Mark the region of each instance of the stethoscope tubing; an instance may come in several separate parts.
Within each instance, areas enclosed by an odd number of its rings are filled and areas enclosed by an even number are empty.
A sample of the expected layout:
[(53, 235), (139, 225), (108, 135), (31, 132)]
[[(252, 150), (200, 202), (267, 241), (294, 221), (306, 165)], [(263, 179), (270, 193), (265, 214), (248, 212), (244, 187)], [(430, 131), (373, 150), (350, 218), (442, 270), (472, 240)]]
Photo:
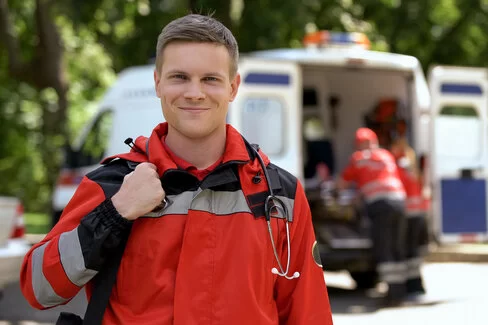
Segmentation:
[[(258, 151), (253, 148), (259, 161), (264, 174), (269, 192), (269, 196), (267, 198), (265, 202), (265, 217), (267, 225), (269, 235), (275, 259), (278, 265), (279, 270), (275, 268), (272, 268), (271, 272), (276, 275), (281, 276), (289, 280), (291, 280), (300, 276), (299, 272), (296, 272), (291, 276), (288, 275), (290, 265), (291, 257), (291, 248), (290, 239), (289, 224), (288, 213), (287, 209), (282, 200), (281, 200), (274, 195), (270, 182), (270, 179), (264, 162), (258, 152)], [(277, 252), (276, 245), (273, 237), (273, 233), (271, 223), (271, 211), (274, 207), (278, 213), (281, 208), (285, 222), (286, 231), (287, 253), (287, 259), (286, 270), (284, 270)], [(274, 204), (271, 206), (269, 205), (270, 201)]]

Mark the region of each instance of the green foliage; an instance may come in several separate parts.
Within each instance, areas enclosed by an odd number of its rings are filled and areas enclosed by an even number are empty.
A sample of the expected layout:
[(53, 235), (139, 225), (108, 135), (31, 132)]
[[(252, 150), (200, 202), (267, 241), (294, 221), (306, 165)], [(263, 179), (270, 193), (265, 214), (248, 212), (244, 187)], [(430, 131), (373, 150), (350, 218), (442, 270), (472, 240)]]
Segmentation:
[(26, 228), (26, 233), (31, 234), (46, 234), (50, 230), (51, 226), (51, 220), (48, 214), (38, 213), (24, 213), (24, 220)]
[[(74, 138), (86, 120), (93, 114), (96, 102), (115, 78), (116, 73), (129, 66), (144, 64), (155, 57), (156, 39), (163, 26), (173, 19), (189, 12), (210, 13), (230, 27), (238, 39), (241, 52), (282, 47), (299, 47), (306, 31), (321, 29), (364, 32), (372, 41), (372, 49), (409, 54), (419, 58), (425, 69), (435, 63), (476, 66), (485, 66), (488, 53), (488, 40), (485, 35), (488, 28), (488, 1), (484, 0), (312, 0), (294, 1), (272, 0), (186, 0), (86, 0), (82, 1), (64, 1), (56, 3), (52, 16), (63, 39), (64, 62), (69, 84), (68, 94), (69, 106), (67, 119), (69, 141)], [(49, 156), (55, 161), (60, 159), (60, 148), (55, 146), (65, 141), (58, 135), (47, 135), (44, 130), (50, 116), (42, 113), (48, 108), (55, 108), (59, 96), (50, 88), (39, 90), (4, 74), (0, 74), (0, 167), (1, 178), (0, 193), (20, 195), (29, 211), (48, 211), (53, 181), (53, 176), (42, 150), (49, 150)], [(36, 0), (8, 1), (23, 60), (27, 62), (36, 56), (34, 48), (38, 41), (35, 14)], [(0, 71), (8, 71), (7, 53), (0, 47)]]

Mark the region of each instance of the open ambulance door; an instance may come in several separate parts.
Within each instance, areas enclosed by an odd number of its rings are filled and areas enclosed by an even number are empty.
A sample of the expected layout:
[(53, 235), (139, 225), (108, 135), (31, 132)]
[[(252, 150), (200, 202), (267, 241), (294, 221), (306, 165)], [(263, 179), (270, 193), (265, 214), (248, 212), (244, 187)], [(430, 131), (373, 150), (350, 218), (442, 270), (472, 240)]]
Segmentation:
[(241, 132), (250, 143), (256, 143), (271, 160), (271, 162), (285, 169), (302, 180), (303, 171), (301, 134), (302, 116), (301, 112), (302, 96), (302, 85), (300, 69), (296, 63), (284, 61), (280, 62), (251, 58), (243, 58), (239, 64), (239, 72), (241, 76), (241, 84), (236, 98), (229, 109), (228, 122)]
[(470, 242), (482, 241), (486, 239), (488, 231), (487, 221), (488, 215), (487, 206), (488, 148), (487, 141), (488, 77), (486, 69), (476, 68), (437, 66), (431, 69), (429, 73), (429, 85), (432, 102), (432, 129), (431, 136), (432, 152), (431, 177), (433, 188), (432, 213), (436, 234), (441, 243)]

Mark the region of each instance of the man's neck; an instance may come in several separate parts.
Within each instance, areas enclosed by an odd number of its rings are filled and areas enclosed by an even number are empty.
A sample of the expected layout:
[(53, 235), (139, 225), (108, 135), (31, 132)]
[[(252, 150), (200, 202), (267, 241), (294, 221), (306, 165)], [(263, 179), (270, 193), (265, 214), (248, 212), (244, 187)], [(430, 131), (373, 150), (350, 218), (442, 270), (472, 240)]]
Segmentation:
[(226, 142), (226, 128), (225, 126), (216, 130), (211, 134), (205, 138), (199, 139), (192, 139), (184, 136), (176, 130), (169, 127), (165, 141), (167, 146), (170, 148), (173, 153), (198, 169), (204, 169), (215, 163), (224, 153)]

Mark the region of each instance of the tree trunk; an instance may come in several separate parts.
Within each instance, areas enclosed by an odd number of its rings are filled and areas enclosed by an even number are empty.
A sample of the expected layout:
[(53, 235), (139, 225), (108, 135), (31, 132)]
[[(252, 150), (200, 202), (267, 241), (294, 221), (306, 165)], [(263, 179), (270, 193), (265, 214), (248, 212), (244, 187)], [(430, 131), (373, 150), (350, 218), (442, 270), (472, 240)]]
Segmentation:
[(19, 42), (14, 30), (7, 0), (0, 0), (0, 44), (4, 46), (8, 55), (9, 65), (8, 63), (10, 77), (33, 86), (40, 92), (47, 89), (53, 89), (57, 95), (57, 103), (49, 105), (42, 103), (42, 126), (41, 130), (43, 139), (39, 148), (41, 152), (46, 171), (46, 178), (49, 189), (53, 189), (60, 167), (60, 148), (68, 141), (67, 118), (68, 100), (67, 96), (68, 86), (63, 59), (64, 51), (59, 31), (51, 15), (52, 0), (36, 0), (35, 18), (37, 35), (39, 41), (34, 50), (34, 55), (31, 61), (27, 62), (21, 61)]

